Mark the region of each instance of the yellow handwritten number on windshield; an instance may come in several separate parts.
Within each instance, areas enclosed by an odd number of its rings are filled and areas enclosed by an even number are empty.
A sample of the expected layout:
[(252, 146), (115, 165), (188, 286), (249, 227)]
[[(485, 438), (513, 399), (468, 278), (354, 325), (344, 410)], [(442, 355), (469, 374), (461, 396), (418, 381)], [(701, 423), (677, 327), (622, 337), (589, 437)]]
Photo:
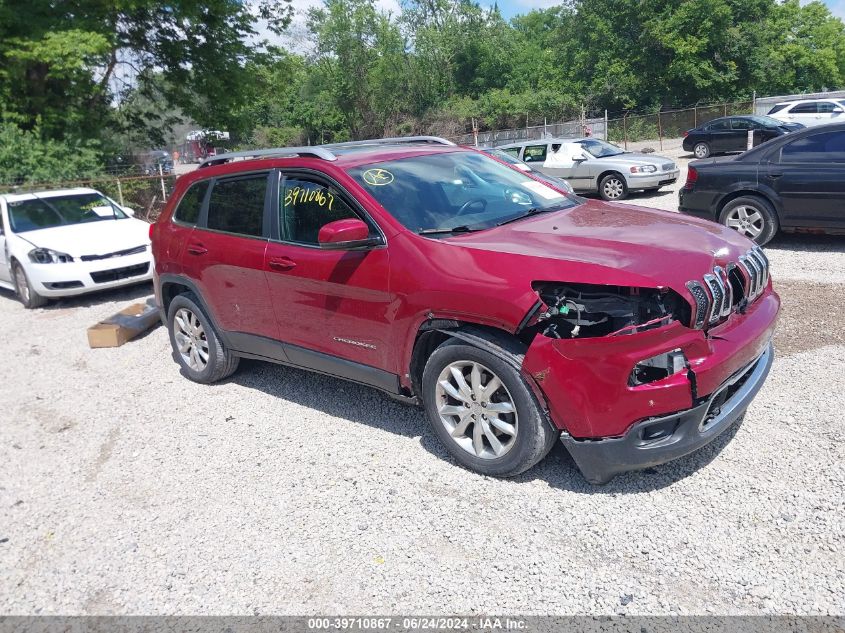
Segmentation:
[(393, 182), (394, 178), (393, 174), (386, 170), (378, 168), (370, 169), (364, 172), (362, 176), (365, 182), (374, 186), (381, 186), (389, 184)]

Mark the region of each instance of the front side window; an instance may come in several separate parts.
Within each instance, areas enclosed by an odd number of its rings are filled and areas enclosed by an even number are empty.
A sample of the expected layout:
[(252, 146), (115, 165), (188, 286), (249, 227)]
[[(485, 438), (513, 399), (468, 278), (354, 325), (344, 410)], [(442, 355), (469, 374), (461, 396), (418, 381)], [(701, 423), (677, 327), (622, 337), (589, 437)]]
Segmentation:
[(174, 213), (174, 220), (189, 225), (195, 225), (198, 221), (202, 205), (209, 185), (209, 181), (203, 181), (192, 184), (183, 196), (177, 208)]
[(711, 131), (722, 131), (730, 129), (729, 121), (726, 119), (720, 119), (710, 123), (707, 129)]
[(819, 113), (824, 113), (828, 114), (833, 113), (838, 106), (832, 102), (821, 102), (817, 104)]
[(833, 162), (838, 163), (845, 163), (845, 131), (833, 131), (810, 135), (792, 142), (784, 146), (781, 151), (781, 163), (810, 163), (821, 164)]
[(751, 121), (745, 119), (739, 118), (731, 119), (731, 126), (733, 130), (739, 130), (746, 131), (753, 128)]
[(47, 196), (26, 200), (8, 202), (8, 210), (10, 227), (13, 232), (18, 233), (54, 227), (103, 221), (124, 219), (128, 217), (122, 210), (101, 194), (92, 193), (63, 196)]
[(455, 151), (398, 159), (352, 168), (348, 172), (381, 206), (407, 228), (416, 232), (434, 231), (458, 227), (462, 230), (483, 230), (524, 215), (529, 212), (541, 212), (568, 208), (577, 205), (577, 201), (483, 154), (466, 151)]
[(215, 182), (209, 199), (208, 210), (207, 228), (241, 235), (259, 237), (263, 235), (263, 221), (267, 183), (267, 173), (242, 177), (222, 179)]
[(546, 160), (547, 152), (547, 145), (525, 146), (523, 161), (527, 163), (530, 162), (543, 162)]
[(283, 240), (297, 243), (317, 245), (319, 229), (326, 224), (338, 220), (358, 217), (335, 188), (304, 177), (284, 178), (281, 195), (280, 214), (280, 231)]

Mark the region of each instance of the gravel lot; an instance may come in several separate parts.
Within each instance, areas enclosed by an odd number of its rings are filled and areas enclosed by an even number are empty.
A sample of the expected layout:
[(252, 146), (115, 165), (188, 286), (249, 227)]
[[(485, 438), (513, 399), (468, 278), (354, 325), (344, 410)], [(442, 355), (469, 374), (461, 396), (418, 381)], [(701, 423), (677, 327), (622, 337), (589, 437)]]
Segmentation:
[[(560, 446), (538, 467), (513, 481), (477, 476), (454, 465), (436, 441), (420, 411), (395, 403), (373, 390), (291, 369), (246, 360), (232, 379), (215, 386), (198, 386), (179, 376), (163, 327), (118, 349), (88, 349), (85, 331), (90, 324), (151, 293), (150, 285), (55, 304), (26, 313), (9, 293), (0, 293), (0, 346), (5, 361), (0, 372), (0, 614), (271, 614), (338, 613), (843, 614), (845, 590), (845, 420), (845, 238), (781, 237), (767, 249), (784, 306), (772, 375), (735, 432), (686, 460), (618, 478), (605, 488), (588, 486)], [(632, 203), (674, 209), (675, 193), (631, 199)]]

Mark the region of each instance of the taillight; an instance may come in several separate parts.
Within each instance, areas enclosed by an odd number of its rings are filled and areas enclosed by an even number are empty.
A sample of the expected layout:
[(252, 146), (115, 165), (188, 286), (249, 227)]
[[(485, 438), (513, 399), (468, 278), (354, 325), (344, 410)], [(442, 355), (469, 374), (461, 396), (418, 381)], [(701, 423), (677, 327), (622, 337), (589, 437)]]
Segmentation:
[(685, 138), (689, 135), (689, 131), (685, 131), (683, 134), (684, 139)]
[(156, 225), (155, 223), (151, 223), (149, 227), (149, 231), (148, 236), (149, 234), (149, 238), (152, 242), (155, 227)]
[(698, 178), (698, 173), (696, 169), (692, 166), (688, 166), (688, 171), (684, 189), (688, 190), (692, 190)]

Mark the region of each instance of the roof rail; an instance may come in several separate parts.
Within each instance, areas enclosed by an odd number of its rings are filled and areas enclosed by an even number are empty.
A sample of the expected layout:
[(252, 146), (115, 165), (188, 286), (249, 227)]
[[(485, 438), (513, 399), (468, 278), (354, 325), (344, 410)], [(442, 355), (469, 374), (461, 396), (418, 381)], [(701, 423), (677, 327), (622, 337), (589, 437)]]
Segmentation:
[(325, 160), (333, 161), (337, 159), (335, 154), (321, 146), (305, 146), (301, 147), (294, 147), (278, 148), (259, 150), (251, 150), (226, 153), (213, 156), (206, 159), (200, 163), (199, 168), (207, 167), (226, 163), (240, 158), (245, 159), (279, 157), (295, 155), (315, 157)]
[(324, 145), (320, 147), (339, 148), (373, 145), (412, 143), (424, 143), (454, 146), (454, 143), (442, 137), (430, 136), (409, 136), (407, 137), (397, 137), (341, 142)]
[(343, 142), (314, 146), (292, 147), (242, 151), (220, 154), (206, 159), (200, 163), (199, 168), (218, 165), (238, 159), (269, 158), (295, 155), (312, 157), (330, 161), (338, 160), (332, 149), (341, 149), (349, 147), (374, 146), (390, 144), (415, 143), (426, 143), (452, 146), (456, 144), (442, 137), (428, 136), (411, 136)]

